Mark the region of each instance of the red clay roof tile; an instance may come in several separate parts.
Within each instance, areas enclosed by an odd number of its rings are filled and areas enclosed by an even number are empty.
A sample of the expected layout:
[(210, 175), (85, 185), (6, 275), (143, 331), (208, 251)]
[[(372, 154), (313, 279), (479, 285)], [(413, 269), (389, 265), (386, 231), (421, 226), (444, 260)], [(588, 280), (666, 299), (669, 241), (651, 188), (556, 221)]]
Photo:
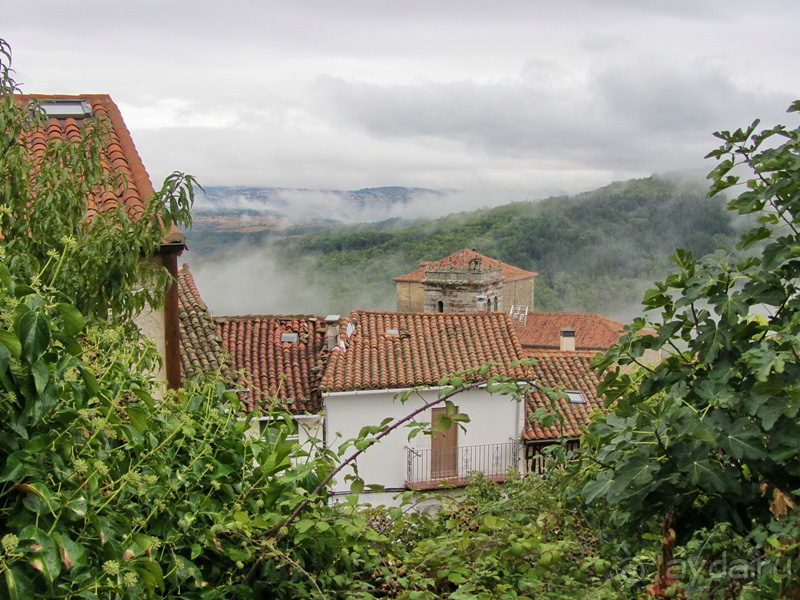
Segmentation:
[(528, 394), (526, 405), (526, 421), (523, 436), (526, 441), (550, 440), (561, 436), (578, 437), (582, 434), (582, 429), (589, 423), (591, 412), (603, 409), (602, 401), (598, 400), (596, 392), (599, 380), (594, 370), (589, 367), (590, 362), (595, 353), (575, 351), (567, 352), (544, 350), (531, 351), (529, 356), (537, 361), (532, 368), (535, 380), (540, 386), (582, 392), (586, 400), (585, 404), (572, 403), (566, 398), (556, 399), (556, 405), (563, 418), (563, 423), (556, 421), (552, 427), (545, 427), (537, 420), (531, 420), (531, 412), (543, 408), (548, 412), (552, 412), (552, 402), (548, 395), (541, 391), (535, 391)]
[[(26, 105), (33, 100), (44, 102), (55, 100), (85, 100), (90, 106), (93, 117), (104, 115), (110, 122), (110, 136), (102, 159), (105, 168), (115, 168), (126, 183), (126, 189), (111, 193), (101, 194), (91, 199), (87, 207), (88, 218), (97, 213), (104, 213), (122, 203), (133, 218), (139, 217), (144, 211), (144, 203), (154, 195), (155, 191), (118, 108), (108, 94), (63, 95), (21, 94), (16, 96), (21, 105)], [(80, 138), (79, 128), (84, 119), (69, 118), (49, 118), (43, 128), (29, 133), (27, 139), (28, 147), (38, 156), (43, 155), (48, 143), (66, 138), (74, 141)], [(185, 236), (173, 225), (165, 234), (163, 244), (185, 244)]]
[(606, 350), (619, 341), (624, 324), (604, 316), (592, 313), (564, 312), (532, 312), (527, 315), (527, 319), (524, 325), (518, 326), (517, 332), (524, 348), (560, 349), (560, 333), (563, 328), (572, 328), (576, 331), (575, 342), (576, 350)]
[[(331, 351), (329, 360), (321, 385), (324, 392), (376, 389), (399, 389), (417, 386), (436, 385), (445, 376), (460, 371), (476, 368), (490, 362), (500, 363), (500, 367), (493, 367), (490, 372), (525, 380), (527, 375), (525, 367), (511, 365), (522, 357), (522, 350), (510, 318), (504, 313), (406, 313), (371, 311), (354, 311), (340, 322), (339, 346)], [(352, 328), (352, 335), (347, 334), (348, 327)]]
[[(319, 412), (321, 405), (321, 397), (318, 389), (327, 353), (323, 318), (311, 315), (247, 315), (215, 318), (217, 331), (232, 359), (234, 368), (243, 371), (247, 386), (250, 390), (248, 409), (266, 405), (277, 400), (293, 413)], [(282, 341), (281, 336), (285, 333), (297, 333), (297, 341)]]
[(181, 357), (181, 373), (183, 381), (206, 372), (219, 372), (225, 382), (234, 388), (239, 389), (244, 385), (240, 376), (234, 372), (230, 358), (223, 346), (208, 308), (202, 299), (187, 265), (178, 270), (179, 326), (179, 333)]
[(450, 267), (463, 269), (469, 267), (471, 260), (480, 259), (482, 268), (500, 268), (504, 281), (513, 281), (525, 279), (536, 276), (536, 272), (530, 272), (483, 255), (473, 250), (463, 249), (437, 261), (425, 263), (415, 270), (407, 274), (396, 277), (392, 281), (423, 281), (426, 270), (443, 269)]

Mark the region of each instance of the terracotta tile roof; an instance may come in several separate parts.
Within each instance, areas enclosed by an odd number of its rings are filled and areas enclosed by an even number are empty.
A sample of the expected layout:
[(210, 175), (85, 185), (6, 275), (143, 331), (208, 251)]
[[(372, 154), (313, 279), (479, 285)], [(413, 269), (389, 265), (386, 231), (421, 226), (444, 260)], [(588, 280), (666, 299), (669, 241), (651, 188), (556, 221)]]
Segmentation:
[[(561, 387), (565, 390), (581, 391), (586, 400), (585, 404), (572, 403), (567, 399), (558, 399), (558, 406), (564, 418), (563, 424), (556, 422), (553, 427), (544, 428), (539, 422), (531, 422), (527, 417), (523, 435), (524, 439), (529, 441), (546, 440), (559, 437), (563, 434), (569, 437), (577, 437), (581, 435), (582, 429), (589, 421), (589, 416), (592, 411), (603, 408), (602, 401), (597, 399), (596, 391), (599, 383), (596, 373), (588, 366), (595, 353), (575, 351), (567, 352), (540, 350), (531, 353), (531, 357), (538, 361), (532, 368), (534, 372), (534, 380), (540, 385), (553, 388)], [(526, 417), (530, 416), (531, 412), (542, 407), (550, 411), (552, 406), (550, 398), (544, 392), (536, 391), (528, 394), (526, 406)]]
[[(221, 337), (223, 345), (230, 355), (235, 369), (243, 371), (247, 386), (251, 391), (249, 397), (249, 409), (265, 405), (276, 398), (293, 413), (318, 412), (321, 407), (321, 396), (318, 389), (327, 354), (325, 337), (326, 325), (324, 318), (311, 315), (247, 315), (215, 318), (217, 330)], [(281, 341), (282, 334), (297, 333), (297, 341)]]
[(423, 281), (426, 270), (437, 269), (443, 269), (448, 267), (459, 268), (468, 268), (471, 260), (480, 259), (482, 268), (500, 268), (505, 281), (512, 281), (524, 279), (536, 276), (536, 272), (530, 272), (483, 255), (473, 250), (464, 249), (440, 260), (426, 263), (410, 273), (393, 278), (393, 281)]
[(181, 373), (182, 381), (206, 372), (219, 372), (226, 383), (237, 389), (244, 387), (240, 376), (234, 372), (231, 361), (216, 330), (216, 325), (206, 305), (202, 299), (187, 265), (178, 270), (179, 326), (179, 333), (181, 357)]
[(571, 328), (575, 330), (576, 336), (575, 346), (576, 350), (606, 350), (619, 341), (624, 324), (604, 316), (592, 313), (564, 312), (533, 312), (528, 314), (524, 326), (518, 326), (517, 331), (523, 346), (527, 347), (559, 350), (560, 346), (560, 333), (562, 328)]
[[(107, 191), (89, 199), (87, 207), (87, 215), (90, 219), (94, 214), (106, 212), (122, 205), (131, 217), (136, 218), (144, 212), (144, 204), (155, 192), (147, 172), (137, 151), (130, 133), (117, 106), (107, 94), (89, 94), (76, 96), (58, 95), (26, 94), (17, 96), (19, 103), (27, 106), (33, 99), (43, 103), (54, 100), (83, 100), (90, 106), (92, 117), (106, 117), (110, 123), (110, 135), (103, 157), (103, 164), (106, 169), (113, 168), (120, 174), (126, 183), (125, 187), (114, 192)], [(80, 128), (84, 118), (60, 118), (50, 117), (42, 128), (28, 133), (26, 141), (29, 148), (38, 156), (43, 156), (48, 144), (62, 140), (80, 141)], [(163, 243), (185, 244), (185, 236), (173, 225), (169, 232), (165, 232)]]
[[(324, 392), (375, 389), (398, 389), (424, 385), (436, 385), (443, 376), (482, 365), (492, 361), (502, 364), (491, 371), (524, 380), (527, 372), (523, 366), (511, 366), (512, 362), (521, 358), (521, 347), (510, 318), (504, 313), (409, 313), (366, 311), (355, 311), (340, 322), (339, 346), (331, 352), (321, 387)], [(348, 337), (348, 328), (353, 331)]]

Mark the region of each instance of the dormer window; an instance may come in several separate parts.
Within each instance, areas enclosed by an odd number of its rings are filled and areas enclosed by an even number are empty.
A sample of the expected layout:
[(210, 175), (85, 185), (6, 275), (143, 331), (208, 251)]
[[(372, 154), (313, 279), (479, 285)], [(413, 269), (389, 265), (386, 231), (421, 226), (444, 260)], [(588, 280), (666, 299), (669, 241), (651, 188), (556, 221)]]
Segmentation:
[(79, 99), (51, 100), (41, 102), (39, 105), (42, 111), (49, 117), (59, 119), (73, 118), (80, 119), (92, 116), (91, 108), (88, 102)]
[(565, 390), (565, 394), (569, 399), (570, 402), (574, 404), (586, 404), (587, 401), (582, 391), (569, 390)]

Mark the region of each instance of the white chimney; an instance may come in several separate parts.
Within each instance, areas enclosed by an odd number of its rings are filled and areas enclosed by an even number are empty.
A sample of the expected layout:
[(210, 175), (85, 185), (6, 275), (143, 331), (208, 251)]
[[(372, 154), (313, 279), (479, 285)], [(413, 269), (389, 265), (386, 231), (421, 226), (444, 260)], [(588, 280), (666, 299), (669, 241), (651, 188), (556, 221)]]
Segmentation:
[(576, 347), (575, 339), (576, 333), (574, 329), (567, 327), (561, 329), (560, 336), (560, 351), (575, 351)]
[(326, 346), (328, 350), (332, 350), (333, 348), (337, 346), (339, 334), (339, 328), (338, 324), (329, 326), (326, 332)]
[(339, 326), (338, 322), (340, 318), (340, 315), (327, 315), (324, 320), (328, 325), (326, 332), (326, 346), (328, 350), (331, 350), (337, 346), (339, 333)]

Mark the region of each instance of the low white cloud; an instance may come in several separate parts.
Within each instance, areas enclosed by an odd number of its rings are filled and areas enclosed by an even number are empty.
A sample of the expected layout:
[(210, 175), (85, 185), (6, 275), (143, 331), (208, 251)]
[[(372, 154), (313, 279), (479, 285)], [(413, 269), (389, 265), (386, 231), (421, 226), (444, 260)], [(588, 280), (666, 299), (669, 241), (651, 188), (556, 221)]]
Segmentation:
[[(451, 214), (566, 193), (563, 189), (555, 187), (548, 192), (544, 190), (534, 198), (529, 193), (519, 189), (489, 190), (406, 190), (394, 193), (390, 190), (357, 193), (325, 190), (285, 189), (223, 188), (210, 190), (211, 196), (199, 194), (194, 206), (196, 215), (224, 212), (231, 214), (254, 213), (260, 215), (269, 215), (272, 223), (284, 229), (329, 223), (351, 224), (377, 222), (393, 219), (408, 221), (420, 219), (432, 219)], [(234, 228), (246, 227), (250, 222), (257, 224), (256, 220), (244, 215)]]
[(228, 108), (214, 108), (200, 103), (177, 98), (160, 98), (141, 104), (120, 103), (119, 107), (123, 115), (127, 126), (131, 129), (145, 130), (182, 129), (226, 129), (239, 126), (242, 120), (235, 110)]

